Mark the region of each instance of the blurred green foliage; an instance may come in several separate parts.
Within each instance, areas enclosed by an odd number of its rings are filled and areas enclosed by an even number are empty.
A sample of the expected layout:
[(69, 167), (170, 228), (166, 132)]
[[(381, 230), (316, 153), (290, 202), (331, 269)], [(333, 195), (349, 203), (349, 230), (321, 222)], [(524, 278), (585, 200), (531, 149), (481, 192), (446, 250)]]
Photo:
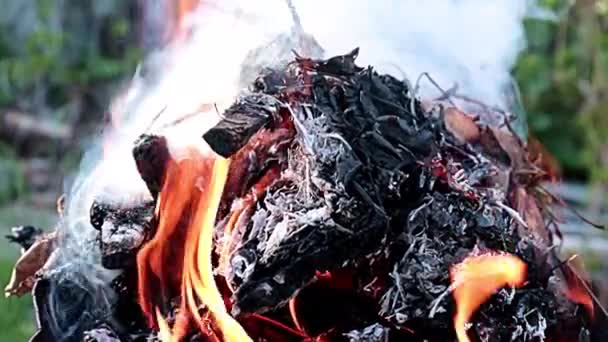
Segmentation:
[[(24, 112), (73, 127), (77, 134), (88, 134), (81, 127), (88, 127), (101, 121), (116, 84), (132, 74), (141, 57), (137, 42), (137, 31), (132, 9), (134, 2), (118, 0), (91, 1), (71, 0), (42, 0), (28, 1), (0, 0), (0, 84), (0, 115), (4, 115), (4, 109), (15, 107)], [(12, 141), (0, 142), (0, 205), (23, 194), (26, 188), (21, 165), (15, 146), (10, 146)], [(64, 165), (76, 165), (73, 161), (79, 153), (77, 143), (81, 136), (75, 136), (74, 145), (66, 148), (67, 153), (58, 153), (52, 156), (60, 167)], [(54, 153), (53, 146), (42, 146), (38, 149), (44, 151), (46, 158)]]
[(67, 92), (74, 88), (89, 89), (96, 84), (115, 80), (131, 73), (141, 56), (135, 44), (131, 44), (134, 36), (128, 14), (128, 8), (117, 3), (101, 14), (92, 6), (85, 6), (90, 1), (64, 1), (65, 5), (70, 7), (70, 13), (74, 16), (80, 17), (79, 22), (64, 13), (56, 13), (65, 9), (54, 5), (52, 0), (37, 0), (34, 7), (26, 7), (35, 12), (31, 20), (33, 28), (26, 31), (15, 34), (14, 23), (10, 18), (0, 22), (0, 105), (12, 105), (17, 101), (19, 96), (25, 96), (37, 85), (41, 84), (48, 89), (48, 104), (60, 105), (67, 97)]
[(528, 48), (521, 56), (513, 72), (521, 88), (522, 97), (528, 114), (528, 123), (532, 135), (539, 139), (559, 161), (567, 177), (579, 178), (604, 183), (608, 182), (608, 0), (582, 0), (576, 1), (542, 0), (543, 4), (555, 11), (558, 20), (552, 21), (530, 19), (525, 22), (528, 44)]
[(20, 163), (9, 146), (0, 143), (0, 204), (4, 203), (17, 197), (23, 193), (25, 189), (25, 180), (23, 176), (22, 168)]

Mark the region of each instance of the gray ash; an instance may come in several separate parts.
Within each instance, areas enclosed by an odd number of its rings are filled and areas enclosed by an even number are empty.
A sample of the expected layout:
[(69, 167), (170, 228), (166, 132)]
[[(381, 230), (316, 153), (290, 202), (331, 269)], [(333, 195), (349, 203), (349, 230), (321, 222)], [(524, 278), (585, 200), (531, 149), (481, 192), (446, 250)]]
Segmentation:
[[(445, 293), (450, 285), (449, 268), (478, 248), (516, 254), (529, 265), (529, 280), (525, 288), (516, 291), (512, 298), (497, 295), (474, 316), (473, 334), (487, 341), (492, 330), (492, 340), (508, 340), (517, 332), (516, 338), (527, 341), (543, 340), (544, 336), (568, 321), (578, 321), (575, 304), (556, 310), (558, 292), (547, 290), (547, 282), (553, 268), (559, 261), (547, 241), (539, 241), (525, 231), (546, 228), (530, 227), (513, 207), (511, 197), (515, 190), (533, 189), (535, 183), (512, 176), (505, 184), (504, 176), (522, 165), (521, 157), (528, 164), (522, 145), (504, 146), (504, 133), (519, 141), (509, 127), (482, 127), (482, 131), (493, 144), (469, 143), (455, 137), (444, 125), (442, 104), (425, 111), (406, 82), (354, 65), (358, 49), (349, 54), (324, 60), (298, 58), (283, 71), (266, 72), (255, 83), (253, 99), (268, 90), (283, 104), (277, 111), (287, 111), (296, 131), (285, 161), (281, 159), (282, 175), (257, 203), (249, 224), (231, 237), (241, 246), (233, 252), (231, 272), (227, 276), (235, 288), (233, 312), (269, 312), (281, 307), (303, 287), (316, 280), (316, 271), (355, 268), (362, 262), (385, 254), (392, 261), (391, 272), (382, 276), (385, 286), (378, 297), (378, 319), (391, 328), (422, 327), (420, 337), (451, 336), (454, 302)], [(522, 317), (530, 311), (536, 313), (527, 320)], [(239, 103), (247, 102), (250, 98), (246, 96)]]
[(101, 201), (94, 201), (91, 208), (90, 215), (90, 220), (92, 227), (100, 231), (99, 240), (102, 257), (102, 265), (109, 269), (121, 269), (135, 264), (135, 257), (137, 252), (144, 242), (152, 236), (154, 213), (154, 201), (147, 201), (139, 203), (123, 204), (118, 204)]

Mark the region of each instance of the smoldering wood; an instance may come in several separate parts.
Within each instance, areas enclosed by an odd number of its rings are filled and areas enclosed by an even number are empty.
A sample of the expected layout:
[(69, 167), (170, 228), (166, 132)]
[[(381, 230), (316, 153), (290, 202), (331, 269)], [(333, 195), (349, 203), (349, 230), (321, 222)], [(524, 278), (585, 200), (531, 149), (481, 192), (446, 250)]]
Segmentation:
[(34, 306), (36, 319), (37, 331), (29, 341), (34, 342), (53, 342), (57, 341), (76, 342), (89, 341), (94, 342), (150, 341), (153, 334), (145, 324), (137, 302), (136, 287), (136, 270), (128, 269), (113, 280), (111, 284), (112, 288), (118, 296), (117, 300), (108, 312), (102, 310), (97, 296), (99, 291), (94, 285), (81, 278), (81, 275), (64, 274), (57, 272), (46, 272), (39, 275), (33, 291)]
[[(405, 81), (355, 65), (358, 50), (322, 61), (298, 56), (282, 69), (265, 70), (252, 86), (252, 92), (241, 97), (225, 114), (225, 118), (203, 137), (218, 154), (233, 159), (219, 211), (216, 244), (224, 237), (221, 230), (232, 215), (239, 215), (231, 236), (227, 270), (219, 270), (234, 290), (231, 299), (232, 311), (254, 339), (274, 341), (299, 341), (316, 337), (329, 341), (455, 340), (452, 320), (455, 306), (449, 292), (449, 268), (474, 251), (487, 249), (513, 253), (528, 264), (528, 281), (524, 289), (502, 289), (480, 308), (472, 320), (470, 332), (480, 339), (534, 341), (542, 336), (584, 336), (588, 322), (583, 310), (565, 298), (560, 289), (560, 261), (546, 238), (532, 230), (544, 230), (543, 202), (535, 200), (518, 207), (510, 195), (524, 191), (534, 195), (535, 182), (511, 175), (515, 168), (532, 165), (512, 136), (498, 136), (492, 127), (443, 110), (442, 106), (423, 107)], [(98, 230), (103, 266), (125, 270), (111, 285), (119, 298), (112, 312), (96, 312), (93, 291), (79, 287), (78, 280), (51, 273), (41, 275), (33, 292), (40, 329), (36, 341), (49, 341), (67, 337), (67, 341), (81, 341), (83, 336), (125, 340), (158, 340), (157, 333), (146, 327), (137, 303), (137, 280), (134, 265), (135, 253), (154, 232), (154, 202), (127, 204), (96, 200), (91, 209), (91, 225)], [(164, 137), (143, 135), (132, 150), (139, 171), (155, 199), (160, 191), (168, 153)], [(301, 309), (307, 305), (292, 305), (312, 336), (290, 331), (259, 317), (285, 318), (287, 303), (294, 298), (319, 309), (325, 304), (352, 309), (350, 314), (334, 314), (314, 329), (306, 322), (320, 321), (321, 314)], [(340, 294), (347, 293), (365, 304), (325, 301), (313, 290), (314, 286), (328, 286)], [(161, 308), (170, 325), (180, 312), (178, 297)], [(57, 322), (51, 303), (65, 310)], [(193, 329), (186, 340), (205, 338)]]
[[(243, 238), (248, 242), (236, 254), (233, 270), (254, 268), (243, 279), (238, 275), (232, 279), (237, 285), (234, 298), (236, 310), (264, 311), (282, 304), (297, 290), (312, 279), (316, 269), (332, 269), (358, 258), (377, 249), (389, 231), (389, 218), (383, 203), (400, 189), (400, 184), (393, 184), (393, 191), (388, 190), (390, 182), (399, 181), (388, 171), (412, 165), (417, 159), (424, 159), (424, 155), (414, 159), (411, 150), (421, 153), (429, 153), (432, 149), (431, 133), (427, 128), (415, 127), (410, 116), (410, 100), (389, 104), (403, 109), (402, 115), (377, 122), (378, 129), (374, 129), (374, 116), (368, 116), (365, 109), (378, 113), (376, 106), (388, 106), (370, 98), (362, 98), (362, 92), (372, 90), (368, 78), (381, 85), (379, 76), (365, 72), (357, 78), (349, 80), (353, 85), (342, 91), (331, 91), (332, 85), (322, 76), (312, 76), (315, 104), (309, 114), (294, 112), (294, 120), (304, 126), (301, 130), (305, 139), (319, 139), (318, 144), (294, 158), (294, 163), (287, 168), (297, 175), (291, 185), (269, 190), (259, 214), (266, 216), (254, 218), (250, 235)], [(336, 69), (340, 76), (351, 74), (360, 69), (349, 66), (357, 52), (342, 57), (337, 57), (327, 62), (316, 62), (326, 74)], [(308, 184), (309, 190), (300, 189), (301, 184), (305, 184), (304, 162), (297, 165), (297, 161), (307, 161), (318, 184)], [(392, 146), (388, 139), (398, 139), (401, 135), (409, 144), (410, 150)], [(375, 90), (391, 99), (398, 98), (387, 86), (376, 86)], [(286, 221), (279, 218), (287, 207), (301, 220)], [(321, 196), (307, 200), (302, 196), (304, 192)], [(320, 138), (332, 134), (343, 137), (345, 143), (336, 138)], [(386, 138), (375, 132), (388, 131)], [(286, 230), (281, 237), (277, 225)], [(341, 60), (348, 64), (343, 67), (337, 65)], [(348, 117), (340, 112), (350, 109)], [(382, 185), (369, 183), (373, 178)], [(276, 204), (273, 198), (282, 199)], [(261, 296), (261, 292), (266, 291), (267, 296)], [(366, 132), (366, 125), (372, 130)]]
[(151, 236), (152, 232), (155, 206), (153, 202), (149, 202), (125, 204), (108, 203), (97, 199), (92, 205), (90, 215), (91, 226), (100, 231), (99, 240), (102, 257), (102, 265), (109, 269), (120, 269), (134, 264), (137, 252), (146, 240)]
[[(585, 322), (575, 305), (557, 300), (562, 294), (547, 285), (550, 277), (559, 277), (552, 268), (560, 262), (548, 243), (520, 230), (521, 216), (509, 206), (507, 193), (519, 187), (535, 186), (513, 178), (509, 190), (504, 180), (495, 180), (496, 175), (530, 162), (517, 144), (503, 145), (506, 140), (495, 137), (493, 127), (476, 128), (470, 119), (463, 126), (449, 111), (447, 123), (440, 107), (425, 111), (405, 83), (390, 76), (354, 66), (356, 51), (321, 62), (298, 57), (284, 78), (299, 80), (300, 87), (287, 88), (277, 97), (297, 100), (289, 103), (298, 135), (291, 146), (287, 178), (278, 180), (258, 203), (249, 224), (240, 235), (233, 235), (239, 246), (231, 256), (231, 271), (227, 276), (234, 288), (233, 313), (271, 311), (281, 307), (303, 287), (315, 279), (315, 270), (336, 269), (374, 259), (373, 255), (386, 253), (393, 261), (392, 271), (379, 278), (386, 286), (374, 297), (380, 305), (379, 317), (392, 329), (414, 326), (420, 338), (453, 337), (451, 320), (453, 307), (450, 297), (441, 296), (449, 287), (448, 268), (479, 247), (514, 253), (530, 265), (527, 288), (495, 296), (483, 307), (473, 327), (478, 336), (509, 340), (514, 335), (529, 340), (540, 334), (556, 333), (559, 327), (569, 326), (568, 333), (579, 334)], [(523, 318), (522, 313), (536, 311), (536, 317)], [(310, 94), (295, 89), (311, 89)], [(502, 134), (515, 134), (503, 129)]]
[(129, 338), (136, 341), (143, 341), (150, 336), (150, 330), (138, 302), (137, 286), (138, 274), (136, 266), (132, 265), (123, 270), (123, 272), (114, 278), (110, 285), (117, 297), (117, 299), (113, 306), (112, 319), (120, 324), (120, 329), (117, 327), (113, 330), (121, 335), (129, 334)]
[(269, 125), (276, 115), (279, 103), (276, 98), (263, 94), (254, 94), (240, 99), (223, 113), (223, 117), (220, 122), (204, 134), (203, 138), (216, 153), (226, 158), (230, 157), (246, 144), (251, 137), (263, 127)]
[(222, 196), (222, 200), (218, 213), (220, 217), (225, 216), (235, 200), (246, 196), (265, 173), (271, 167), (287, 160), (287, 154), (289, 143), (293, 137), (294, 131), (284, 128), (277, 128), (279, 129), (269, 130), (263, 129), (254, 134), (248, 143), (235, 154), (231, 158), (228, 176)]
[(134, 144), (132, 152), (139, 174), (146, 184), (153, 198), (156, 199), (161, 189), (167, 161), (170, 159), (170, 155), (165, 137), (161, 136), (146, 134), (142, 134)]

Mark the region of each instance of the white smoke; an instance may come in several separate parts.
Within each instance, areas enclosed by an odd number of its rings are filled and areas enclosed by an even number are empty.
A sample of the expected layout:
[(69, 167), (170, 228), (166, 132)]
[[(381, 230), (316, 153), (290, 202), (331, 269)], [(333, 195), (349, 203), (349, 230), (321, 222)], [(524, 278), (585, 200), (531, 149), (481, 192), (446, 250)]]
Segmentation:
[[(413, 82), (421, 74), (426, 71), (446, 89), (458, 82), (460, 92), (477, 98), (491, 105), (504, 105), (502, 92), (510, 80), (510, 72), (520, 51), (526, 46), (522, 21), (528, 15), (547, 16), (532, 0), (333, 0), (293, 0), (305, 31), (315, 37), (329, 56), (346, 53), (359, 45), (361, 49), (358, 61), (362, 65), (373, 65), (379, 70), (401, 76), (403, 72)], [(219, 18), (234, 17), (234, 26), (228, 30), (203, 32), (203, 35), (216, 35), (221, 42), (212, 48), (225, 58), (227, 52), (259, 46), (278, 33), (290, 31), (293, 23), (285, 0), (225, 0), (221, 1), (206, 1), (195, 20), (208, 24), (209, 17)], [(237, 63), (230, 68), (219, 67), (218, 70), (239, 70)], [(239, 32), (243, 26), (249, 27), (245, 32)], [(439, 95), (428, 91), (429, 96)]]
[[(107, 130), (100, 141), (105, 153), (97, 147), (88, 153), (67, 197), (67, 209), (63, 227), (66, 238), (61, 246), (65, 256), (58, 261), (64, 270), (69, 269), (89, 282), (84, 288), (104, 286), (110, 277), (102, 268), (98, 253), (91, 243), (97, 234), (89, 224), (89, 209), (94, 199), (106, 197), (118, 201), (150, 196), (138, 174), (131, 153), (134, 141), (144, 132), (166, 135), (173, 152), (186, 145), (204, 146), (201, 135), (218, 120), (218, 114), (239, 95), (239, 80), (242, 64), (250, 51), (266, 44), (280, 34), (288, 33), (295, 27), (286, 0), (204, 0), (202, 6), (188, 19), (190, 36), (186, 39), (179, 40), (148, 57), (129, 87), (114, 103), (111, 110), (115, 127)], [(293, 0), (305, 32), (314, 36), (329, 56), (347, 53), (355, 47), (360, 47), (359, 66), (373, 65), (381, 71), (391, 73), (400, 78), (405, 76), (413, 83), (422, 72), (427, 72), (446, 89), (457, 83), (459, 92), (493, 105), (504, 105), (502, 90), (510, 81), (509, 73), (519, 53), (525, 45), (522, 21), (531, 8), (538, 9), (528, 0)], [(431, 98), (440, 94), (426, 82), (422, 94)], [(200, 113), (176, 125), (172, 124), (190, 113)], [(104, 302), (112, 303), (109, 291)]]

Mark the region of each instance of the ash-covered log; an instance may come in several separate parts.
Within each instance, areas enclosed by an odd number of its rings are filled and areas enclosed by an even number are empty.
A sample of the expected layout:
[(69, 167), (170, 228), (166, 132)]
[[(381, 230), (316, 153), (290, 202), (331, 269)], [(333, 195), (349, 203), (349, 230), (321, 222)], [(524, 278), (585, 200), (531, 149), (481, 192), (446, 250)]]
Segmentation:
[(134, 264), (137, 252), (143, 244), (152, 234), (154, 214), (154, 202), (150, 201), (140, 203), (124, 204), (107, 203), (101, 200), (97, 200), (92, 204), (90, 214), (90, 221), (92, 226), (101, 232), (99, 239), (102, 257), (102, 265), (109, 269), (121, 269)]
[[(409, 92), (406, 85), (388, 76), (380, 76), (369, 70), (355, 74), (359, 69), (351, 66), (355, 53), (346, 56), (307, 64), (321, 66), (319, 73), (312, 76), (312, 104), (306, 101), (293, 103), (295, 128), (301, 133), (300, 148), (292, 149), (289, 166), (290, 176), (279, 186), (269, 189), (264, 200), (254, 215), (248, 232), (243, 237), (243, 247), (235, 253), (232, 266), (235, 273), (235, 308), (247, 311), (264, 311), (285, 302), (301, 287), (312, 280), (316, 270), (333, 269), (377, 250), (388, 236), (392, 212), (387, 211), (387, 206), (399, 197), (408, 175), (416, 176), (414, 168), (417, 161), (425, 161), (436, 147), (433, 137), (433, 127), (426, 123), (419, 123), (421, 113), (411, 112), (421, 107), (410, 98), (398, 96)], [(351, 79), (340, 81), (335, 76), (354, 75)], [(292, 218), (284, 218), (285, 210), (293, 213)], [(337, 74), (326, 77), (333, 69)], [(239, 270), (250, 270), (242, 276)], [(380, 115), (387, 111), (394, 115)], [(305, 180), (312, 176), (313, 182)]]

